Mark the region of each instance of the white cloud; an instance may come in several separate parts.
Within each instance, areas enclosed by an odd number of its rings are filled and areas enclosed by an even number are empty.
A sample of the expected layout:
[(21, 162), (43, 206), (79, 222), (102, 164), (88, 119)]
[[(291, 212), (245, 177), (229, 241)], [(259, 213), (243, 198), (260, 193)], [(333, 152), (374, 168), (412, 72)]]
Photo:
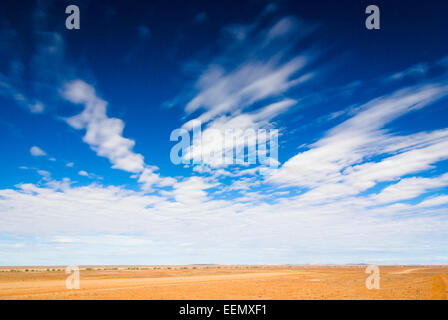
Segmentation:
[(142, 184), (142, 190), (147, 191), (147, 192), (152, 191), (155, 186), (162, 187), (172, 186), (176, 181), (174, 178), (169, 178), (171, 177), (166, 178), (160, 177), (160, 174), (153, 172), (159, 169), (158, 168), (153, 166), (147, 166), (142, 172), (138, 179), (138, 182)]
[(42, 176), (47, 178), (51, 175), (50, 172), (49, 172), (45, 170), (37, 170), (38, 174)]
[[(30, 252), (29, 259), (45, 257), (43, 250), (54, 252), (63, 248), (67, 249), (78, 241), (96, 249), (88, 253), (84, 250), (71, 250), (71, 261), (85, 261), (87, 255), (89, 261), (97, 261), (98, 253), (102, 252), (111, 259), (110, 263), (118, 263), (112, 257), (122, 259), (130, 249), (145, 263), (153, 261), (151, 257), (156, 257), (157, 263), (170, 263), (177, 257), (177, 263), (202, 263), (206, 260), (215, 263), (338, 263), (392, 261), (400, 251), (401, 262), (434, 263), (433, 254), (440, 254), (446, 246), (448, 219), (444, 213), (422, 214), (426, 208), (406, 208), (408, 212), (421, 214), (401, 215), (391, 208), (386, 216), (380, 211), (368, 210), (354, 200), (328, 204), (308, 203), (292, 198), (269, 204), (258, 201), (265, 196), (247, 192), (245, 201), (215, 200), (206, 193), (214, 184), (200, 177), (192, 177), (176, 184), (173, 192), (167, 192), (168, 197), (174, 196), (175, 202), (163, 196), (151, 196), (119, 187), (93, 185), (81, 187), (75, 187), (66, 182), (54, 183), (43, 186), (28, 184), (18, 185), (16, 190), (8, 189), (0, 190), (0, 232), (38, 237), (34, 242), (39, 244), (41, 254), (36, 256)], [(11, 250), (0, 256), (0, 263), (16, 261)], [(127, 250), (120, 243), (119, 234), (130, 235), (122, 241), (132, 243)], [(148, 256), (148, 246), (157, 244)], [(112, 237), (119, 237), (114, 241), (106, 241)], [(53, 256), (54, 261), (64, 258)], [(273, 252), (267, 248), (277, 248)], [(426, 247), (430, 240), (431, 248)]]
[(63, 97), (71, 102), (84, 105), (84, 110), (79, 114), (65, 120), (69, 125), (76, 129), (85, 129), (86, 133), (83, 139), (99, 156), (106, 157), (113, 164), (112, 168), (119, 169), (138, 174), (140, 183), (142, 183), (142, 188), (147, 191), (151, 191), (153, 186), (163, 187), (172, 185), (176, 181), (172, 178), (163, 178), (158, 174), (153, 173), (154, 167), (149, 166), (144, 163), (144, 157), (140, 154), (132, 151), (136, 141), (123, 137), (124, 122), (120, 119), (114, 118), (109, 118), (106, 113), (107, 111), (107, 102), (98, 97), (93, 87), (81, 80), (77, 80), (67, 84), (63, 92)]
[(448, 173), (438, 177), (428, 178), (415, 177), (407, 178), (401, 180), (397, 183), (389, 186), (385, 188), (378, 194), (371, 196), (371, 200), (372, 200), (376, 203), (387, 203), (409, 199), (412, 199), (417, 197), (432, 189), (440, 188), (448, 185)]
[(196, 204), (200, 204), (205, 201), (207, 201), (207, 194), (206, 190), (216, 186), (215, 184), (209, 183), (206, 179), (201, 177), (194, 176), (182, 181), (174, 184), (174, 189), (172, 193), (177, 202), (190, 205)]
[(412, 66), (405, 70), (394, 74), (390, 76), (387, 80), (400, 80), (406, 77), (415, 76), (413, 77), (424, 76), (428, 71), (429, 67), (427, 63), (419, 63), (419, 64)]
[(438, 196), (427, 199), (426, 199), (418, 204), (417, 207), (430, 207), (443, 205), (447, 205), (448, 203), (448, 195), (444, 195), (442, 196)]
[[(215, 57), (195, 83), (195, 96), (186, 103), (185, 109), (186, 115), (199, 114), (197, 117), (188, 121), (183, 125), (184, 129), (190, 130), (199, 122), (202, 126), (202, 143), (201, 148), (193, 148), (187, 152), (186, 160), (202, 158), (202, 163), (215, 167), (228, 166), (218, 157), (208, 155), (218, 155), (228, 150), (222, 145), (230, 145), (234, 138), (225, 135), (225, 130), (234, 130), (237, 135), (244, 136), (245, 130), (274, 129), (272, 120), (290, 109), (293, 105), (297, 104), (297, 100), (284, 97), (290, 89), (305, 83), (314, 77), (315, 72), (305, 70), (318, 55), (309, 51), (305, 53), (292, 55), (288, 52), (291, 47), (312, 32), (314, 27), (307, 25), (293, 17), (285, 17), (264, 27), (263, 18), (275, 8), (271, 6), (258, 16), (252, 24), (244, 25), (230, 25), (223, 28), (224, 37), (223, 41), (229, 40), (224, 36), (231, 34), (231, 40), (228, 47), (221, 56)], [(257, 142), (257, 138), (247, 141), (248, 147), (252, 148)], [(245, 139), (236, 139), (240, 143)]]
[(42, 113), (44, 111), (44, 107), (42, 103), (38, 102), (29, 106), (30, 107), (30, 111), (33, 113)]
[[(315, 188), (333, 188), (339, 191), (333, 196), (339, 196), (343, 194), (355, 194), (374, 186), (378, 181), (389, 181), (406, 174), (418, 172), (428, 168), (431, 164), (444, 159), (448, 157), (448, 153), (445, 140), (439, 138), (444, 135), (439, 132), (434, 132), (427, 134), (417, 134), (418, 141), (406, 136), (399, 136), (382, 129), (386, 124), (408, 112), (420, 109), (436, 101), (448, 93), (448, 86), (433, 84), (414, 87), (398, 91), (389, 96), (378, 98), (361, 107), (355, 115), (329, 131), (324, 137), (310, 146), (309, 150), (298, 154), (290, 159), (269, 179), (273, 182)], [(326, 197), (324, 190), (317, 189), (307, 195), (317, 194)], [(379, 161), (368, 161), (371, 156), (383, 155), (383, 159)], [(390, 157), (390, 153), (395, 153), (401, 149), (402, 152)], [(409, 150), (410, 145), (415, 148)]]
[(267, 32), (266, 39), (268, 42), (288, 34), (291, 30), (295, 30), (296, 28), (296, 23), (297, 23), (295, 19), (290, 17), (286, 17), (281, 19), (274, 25), (273, 25), (271, 29)]
[[(205, 111), (196, 119), (204, 123), (211, 121), (220, 116), (230, 114), (236, 115), (258, 102), (271, 98), (283, 96), (290, 89), (309, 80), (314, 76), (313, 72), (303, 72), (307, 64), (319, 55), (308, 52), (290, 57), (289, 49), (294, 45), (312, 32), (313, 28), (292, 17), (285, 17), (266, 27), (260, 27), (266, 13), (262, 13), (251, 25), (231, 25), (223, 28), (224, 34), (231, 34), (232, 38), (227, 49), (221, 55), (214, 58), (196, 82), (194, 89), (197, 94), (185, 105), (185, 112), (189, 115), (198, 110)], [(190, 128), (191, 122), (185, 124), (184, 128)], [(250, 39), (246, 39), (250, 33)]]
[(5, 76), (0, 73), (0, 95), (9, 98), (13, 100), (20, 106), (26, 109), (32, 113), (38, 114), (44, 112), (45, 108), (44, 104), (38, 101), (37, 102), (29, 98), (23, 91), (18, 88), (13, 84), (14, 80), (10, 78)]
[(32, 147), (31, 147), (30, 151), (31, 155), (36, 156), (46, 156), (46, 152), (39, 148), (40, 147), (34, 146)]
[(89, 173), (85, 172), (87, 171), (82, 170), (77, 173), (81, 176), (83, 176), (88, 177), (89, 175)]
[[(210, 166), (217, 167), (225, 165), (223, 161), (224, 154), (232, 149), (241, 148), (244, 144), (247, 147), (256, 147), (258, 143), (266, 142), (258, 134), (258, 129), (273, 129), (270, 121), (279, 115), (285, 112), (298, 102), (292, 99), (284, 99), (280, 101), (270, 104), (255, 111), (240, 114), (232, 116), (221, 116), (209, 124), (202, 132), (201, 148), (190, 148), (184, 157), (188, 160), (195, 159), (202, 159), (202, 163)], [(223, 154), (222, 160), (217, 157), (211, 157), (212, 154)], [(247, 130), (252, 130), (253, 136), (246, 135)], [(226, 134), (227, 131), (232, 132), (232, 134)], [(267, 136), (272, 135), (268, 131)], [(246, 136), (250, 137), (245, 139)]]
[[(8, 50), (5, 51), (6, 57), (10, 56), (11, 72), (6, 75), (0, 74), (0, 95), (5, 96), (14, 101), (21, 107), (32, 113), (42, 114), (52, 103), (57, 94), (54, 88), (58, 88), (63, 78), (69, 76), (72, 70), (70, 65), (65, 64), (64, 53), (64, 40), (60, 33), (48, 31), (48, 20), (46, 4), (42, 3), (36, 3), (36, 7), (31, 17), (33, 24), (33, 28), (25, 37), (18, 31), (7, 28), (8, 38), (11, 37), (8, 41)], [(25, 42), (29, 42), (28, 54), (24, 56), (16, 54)], [(4, 37), (0, 41), (5, 41)]]
[(103, 177), (97, 175), (93, 173), (90, 173), (84, 170), (80, 170), (79, 172), (78, 170), (78, 175), (90, 178), (90, 179), (94, 179), (103, 180)]
[(73, 167), (74, 165), (74, 163), (72, 162), (70, 162), (65, 165), (68, 167)]
[(272, 96), (279, 95), (300, 82), (301, 78), (290, 79), (290, 77), (304, 66), (306, 59), (303, 57), (298, 57), (280, 66), (275, 65), (273, 61), (265, 63), (253, 62), (248, 62), (232, 73), (227, 74), (220, 68), (212, 65), (209, 70), (201, 76), (197, 85), (200, 93), (187, 104), (185, 110), (190, 114), (200, 108), (205, 108), (207, 111), (202, 114), (196, 119), (204, 123), (213, 119), (218, 115), (241, 110), (254, 103)]
[(122, 137), (124, 126), (123, 120), (115, 118), (110, 118), (106, 115), (107, 103), (103, 100), (98, 98), (93, 87), (80, 80), (76, 80), (67, 84), (62, 95), (68, 100), (74, 103), (83, 104), (85, 108), (80, 114), (67, 119), (67, 123), (75, 129), (86, 129), (86, 134), (83, 139), (98, 155), (108, 158), (113, 165), (113, 168), (124, 170), (130, 172), (142, 172), (144, 165), (142, 154), (134, 153), (132, 150), (135, 144), (133, 140)]

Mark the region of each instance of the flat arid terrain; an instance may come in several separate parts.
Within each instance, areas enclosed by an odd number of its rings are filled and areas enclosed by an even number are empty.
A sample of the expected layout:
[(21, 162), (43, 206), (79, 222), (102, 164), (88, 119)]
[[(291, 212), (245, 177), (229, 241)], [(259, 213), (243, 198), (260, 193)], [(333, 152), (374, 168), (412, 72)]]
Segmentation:
[(448, 266), (380, 266), (380, 289), (366, 289), (366, 280), (370, 275), (365, 273), (366, 266), (224, 266), (216, 265), (202, 266), (80, 266), (80, 289), (67, 290), (65, 267), (0, 267), (0, 299), (243, 299), (394, 299), (447, 299), (448, 281)]

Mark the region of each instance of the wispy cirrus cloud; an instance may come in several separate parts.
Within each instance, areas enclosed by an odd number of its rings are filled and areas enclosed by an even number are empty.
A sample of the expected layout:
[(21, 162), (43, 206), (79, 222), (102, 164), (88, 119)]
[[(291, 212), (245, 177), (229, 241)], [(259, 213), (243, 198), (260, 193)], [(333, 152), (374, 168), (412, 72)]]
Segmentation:
[(313, 72), (303, 70), (317, 55), (311, 56), (311, 50), (306, 50), (300, 54), (290, 52), (292, 47), (310, 35), (316, 26), (293, 17), (285, 17), (269, 23), (267, 27), (262, 24), (266, 19), (266, 14), (262, 12), (251, 24), (243, 25), (229, 25), (222, 28), (222, 37), (221, 41), (227, 44), (220, 55), (213, 57), (193, 86), (194, 97), (185, 104), (185, 111), (187, 115), (199, 110), (203, 111), (197, 119), (205, 123), (219, 116), (224, 114), (241, 112), (252, 105), (269, 98), (280, 97), (290, 89), (312, 78)]
[[(372, 187), (380, 181), (389, 181), (406, 174), (418, 172), (428, 168), (433, 163), (444, 159), (448, 154), (444, 150), (445, 140), (440, 140), (437, 132), (425, 136), (434, 138), (426, 141), (425, 146), (406, 151), (395, 155), (391, 155), (399, 149), (406, 149), (406, 143), (416, 146), (416, 142), (412, 137), (393, 134), (384, 129), (385, 125), (404, 114), (421, 109), (439, 100), (448, 94), (448, 86), (443, 83), (433, 83), (399, 90), (391, 95), (378, 98), (362, 106), (355, 115), (329, 131), (323, 138), (309, 146), (309, 150), (298, 154), (287, 161), (270, 179), (274, 182), (290, 184), (310, 188), (329, 188), (334, 185), (341, 193), (355, 194)], [(371, 157), (383, 155), (384, 159), (377, 161), (369, 161)], [(319, 192), (315, 190), (310, 193)]]
[(431, 178), (415, 177), (401, 179), (398, 183), (393, 184), (383, 189), (380, 193), (372, 195), (371, 198), (372, 202), (376, 204), (397, 202), (409, 199), (413, 199), (433, 189), (437, 189), (443, 187), (448, 186), (448, 174), (443, 174), (443, 175)]
[[(286, 96), (290, 90), (308, 82), (315, 76), (316, 71), (309, 70), (309, 65), (319, 54), (310, 55), (311, 50), (300, 53), (291, 53), (291, 48), (315, 31), (315, 25), (288, 16), (270, 22), (268, 16), (273, 10), (269, 9), (262, 12), (251, 24), (241, 25), (229, 25), (222, 28), (222, 41), (228, 44), (221, 54), (213, 58), (194, 84), (192, 91), (194, 95), (185, 105), (185, 114), (192, 119), (183, 124), (183, 128), (190, 130), (199, 123), (202, 125), (203, 135), (201, 150), (192, 148), (185, 158), (192, 159), (200, 158), (202, 152), (204, 164), (216, 167), (223, 166), (222, 162), (217, 163), (205, 155), (223, 152), (222, 145), (232, 145), (232, 141), (226, 141), (225, 130), (252, 130), (273, 128), (272, 120), (289, 111), (298, 101)], [(206, 137), (213, 136), (216, 131), (221, 131), (221, 141)], [(246, 143), (251, 149), (258, 141), (250, 138)]]

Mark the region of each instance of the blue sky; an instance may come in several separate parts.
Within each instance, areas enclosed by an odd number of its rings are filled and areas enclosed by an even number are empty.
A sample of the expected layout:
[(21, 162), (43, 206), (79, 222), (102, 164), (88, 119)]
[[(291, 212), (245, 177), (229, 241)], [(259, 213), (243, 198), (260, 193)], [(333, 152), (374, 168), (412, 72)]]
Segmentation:
[[(364, 10), (371, 2), (360, 1), (315, 1), (306, 4), (296, 1), (130, 1), (4, 1), (0, 15), (0, 134), (3, 153), (0, 159), (0, 265), (171, 264), (204, 263), (255, 264), (305, 263), (448, 264), (448, 108), (448, 82), (447, 5), (437, 1), (414, 2), (377, 1), (381, 14), (381, 30), (366, 30)], [(263, 175), (263, 165), (220, 165), (206, 160), (200, 164), (176, 165), (170, 161), (170, 151), (177, 142), (169, 140), (172, 131), (181, 127), (189, 131), (192, 120), (201, 120), (203, 133), (230, 128), (279, 130), (278, 168)], [(65, 6), (78, 4), (81, 14), (81, 30), (65, 29)], [(216, 150), (216, 142), (202, 143), (207, 150)]]

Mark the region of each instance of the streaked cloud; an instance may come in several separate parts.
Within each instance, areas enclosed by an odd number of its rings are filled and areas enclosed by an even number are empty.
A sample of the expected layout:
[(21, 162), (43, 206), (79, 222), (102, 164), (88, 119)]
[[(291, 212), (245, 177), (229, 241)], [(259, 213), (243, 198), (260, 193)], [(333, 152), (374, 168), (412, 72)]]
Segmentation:
[(86, 133), (83, 139), (98, 155), (108, 158), (113, 165), (113, 168), (124, 170), (130, 172), (142, 172), (144, 164), (144, 159), (142, 155), (132, 151), (136, 141), (122, 137), (122, 133), (124, 128), (124, 124), (122, 120), (115, 118), (109, 118), (106, 114), (107, 106), (107, 102), (97, 97), (94, 88), (81, 80), (77, 80), (67, 84), (63, 92), (63, 97), (73, 103), (84, 105), (84, 109), (81, 113), (66, 120), (69, 125), (78, 130), (85, 129)]

